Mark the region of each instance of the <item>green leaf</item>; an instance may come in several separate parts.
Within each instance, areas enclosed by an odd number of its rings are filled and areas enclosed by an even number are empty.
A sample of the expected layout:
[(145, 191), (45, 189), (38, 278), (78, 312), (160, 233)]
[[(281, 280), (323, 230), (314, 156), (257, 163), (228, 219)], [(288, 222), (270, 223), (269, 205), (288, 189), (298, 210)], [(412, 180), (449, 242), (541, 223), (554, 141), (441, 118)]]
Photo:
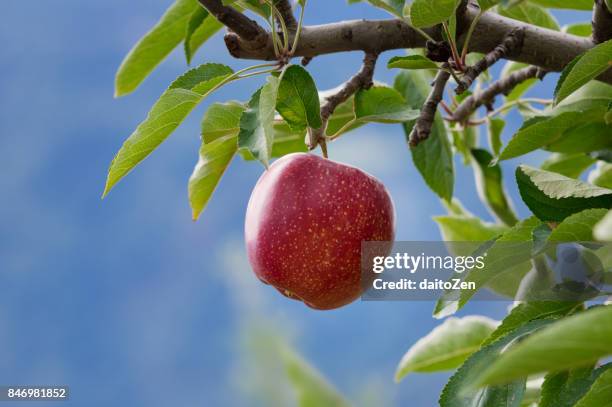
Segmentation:
[(508, 382), (515, 379), (538, 373), (559, 371), (586, 366), (595, 362), (601, 358), (612, 354), (612, 306), (600, 306), (565, 318), (533, 334), (510, 348), (489, 365), (475, 381), (479, 385)]
[(612, 190), (590, 185), (579, 180), (569, 178), (556, 173), (536, 169), (522, 164), (516, 171), (516, 177), (522, 199), (532, 212), (543, 221), (561, 221), (570, 215), (591, 208), (612, 208)]
[(521, 21), (538, 26), (558, 31), (560, 28), (554, 16), (545, 9), (530, 2), (522, 2), (509, 7), (498, 7), (498, 13), (506, 17)]
[(533, 254), (539, 254), (544, 252), (547, 247), (549, 235), (553, 232), (549, 224), (544, 223), (539, 226), (535, 228), (532, 235), (534, 243), (534, 249)]
[[(307, 148), (305, 142), (306, 129), (293, 130), (279, 114), (274, 118), (274, 140), (272, 148), (272, 157), (280, 157), (287, 154), (297, 152), (306, 152)], [(367, 122), (355, 121), (354, 104), (354, 97), (352, 96), (337, 107), (328, 120), (327, 127), (328, 134), (341, 134), (362, 126)], [(338, 89), (334, 89), (327, 91), (323, 91), (319, 93), (319, 99), (323, 102), (328, 95), (335, 93)], [(251, 153), (244, 149), (239, 151), (240, 155), (247, 160), (254, 160), (255, 158)]]
[(537, 378), (533, 379), (527, 380), (525, 392), (523, 399), (521, 403), (521, 407), (533, 407), (537, 406), (537, 402), (540, 400), (541, 394), (541, 387), (543, 379)]
[(612, 138), (608, 137), (609, 132), (612, 131), (612, 126), (597, 122), (582, 125), (575, 127), (564, 132), (558, 140), (552, 142), (544, 148), (549, 151), (566, 153), (579, 152), (588, 153), (600, 151), (612, 148)]
[(291, 128), (298, 131), (303, 130), (307, 127), (316, 129), (322, 126), (320, 111), (319, 95), (314, 81), (308, 72), (302, 67), (298, 65), (290, 65), (284, 72), (278, 88), (278, 94), (276, 104), (276, 108)]
[(199, 152), (199, 159), (189, 180), (188, 190), (193, 219), (197, 220), (199, 216), (207, 204), (209, 200), (225, 171), (229, 165), (237, 150), (237, 137), (235, 134), (218, 138), (209, 143), (203, 143)]
[(574, 24), (569, 24), (562, 27), (562, 31), (574, 35), (584, 37), (590, 37), (592, 34), (592, 23), (576, 23)]
[(190, 17), (189, 21), (187, 25), (187, 29), (184, 41), (184, 49), (187, 62), (189, 64), (192, 58), (191, 41), (193, 34), (205, 20), (209, 15), (208, 11), (203, 7), (197, 7), (193, 12)]
[(193, 56), (200, 46), (209, 39), (223, 27), (223, 25), (206, 11), (203, 7), (199, 7), (192, 15), (188, 25), (187, 31), (184, 42), (184, 48), (186, 59), (188, 64), (191, 63)]
[(572, 94), (555, 106), (548, 110), (551, 115), (553, 115), (557, 113), (575, 110), (588, 110), (595, 107), (604, 110), (609, 105), (612, 100), (612, 85), (603, 82), (591, 81)]
[(453, 314), (464, 306), (475, 293), (475, 292), (489, 283), (505, 274), (509, 274), (520, 277), (515, 285), (517, 289), (521, 277), (531, 269), (530, 261), (533, 246), (532, 237), (533, 230), (542, 223), (533, 216), (518, 223), (493, 242), (485, 252), (486, 256), (485, 268), (472, 272), (465, 272), (452, 278), (460, 278), (465, 282), (473, 282), (477, 290), (447, 290), (437, 302), (433, 315), (438, 318)]
[(472, 158), (471, 149), (476, 147), (479, 143), (480, 134), (479, 127), (475, 126), (463, 126), (457, 123), (450, 128), (453, 144), (456, 150), (463, 158), (464, 165), (467, 165), (472, 162)]
[(433, 124), (432, 131), (428, 139), (411, 148), (414, 163), (430, 188), (440, 197), (448, 201), (452, 198), (454, 185), (454, 169), (452, 161), (452, 152), (444, 124), (441, 120), (436, 119)]
[(209, 143), (219, 138), (232, 135), (237, 136), (239, 128), (240, 117), (246, 108), (243, 104), (233, 101), (223, 103), (214, 103), (209, 106), (203, 118), (201, 125), (201, 136), (204, 143)]
[(487, 345), (517, 329), (521, 326), (529, 322), (534, 320), (552, 318), (564, 316), (576, 309), (579, 303), (563, 301), (533, 301), (520, 303), (514, 307), (497, 328), (483, 343), (483, 346)]
[(555, 103), (557, 104), (571, 94), (591, 80), (594, 79), (607, 70), (612, 66), (612, 39), (594, 47), (578, 57), (564, 69), (558, 82), (555, 91)]
[[(463, 242), (459, 245), (451, 246), (453, 254), (457, 256), (461, 256), (471, 255), (479, 246), (482, 242), (490, 240), (504, 233), (508, 228), (504, 226), (485, 222), (478, 218), (473, 216), (459, 215), (449, 215), (447, 216), (437, 216), (433, 218), (438, 225), (442, 237), (445, 242)], [(475, 242), (470, 246), (467, 242)]]
[(602, 161), (598, 161), (595, 170), (591, 171), (588, 177), (588, 180), (591, 184), (605, 188), (612, 189), (612, 164)]
[(412, 25), (418, 28), (433, 26), (447, 21), (455, 12), (457, 5), (457, 0), (414, 0), (410, 9), (410, 18)]
[(120, 180), (162, 143), (180, 124), (186, 117), (216, 86), (229, 77), (232, 71), (229, 67), (219, 64), (204, 64), (187, 72), (175, 80), (154, 105), (143, 122), (135, 130), (124, 143), (110, 165), (103, 197), (114, 187), (114, 185)]
[(563, 372), (548, 374), (542, 386), (542, 396), (538, 407), (574, 407), (576, 403), (588, 390), (600, 373), (593, 370), (592, 366), (585, 367)]
[(593, 7), (593, 1), (589, 0), (529, 0), (529, 2), (548, 8), (565, 9), (569, 9), (591, 11)]
[(484, 11), (485, 11), (497, 5), (503, 1), (501, 0), (478, 0), (478, 4), (481, 10)]
[(519, 407), (525, 391), (526, 380), (522, 378), (507, 384), (487, 387), (478, 389), (473, 386), (473, 380), (485, 368), (499, 358), (500, 353), (510, 344), (517, 341), (550, 324), (552, 320), (534, 320), (523, 325), (472, 354), (450, 379), (442, 392), (439, 402), (441, 407), (459, 407), (468, 406), (491, 407), (501, 406), (508, 407)]
[[(443, 120), (437, 113), (429, 138), (411, 149), (413, 160), (417, 168), (423, 177), (426, 183), (438, 196), (447, 201), (452, 199), (454, 183), (454, 165), (451, 147)], [(394, 86), (405, 98), (407, 103), (414, 109), (420, 109), (429, 94), (430, 88), (429, 84), (430, 78), (425, 71), (406, 70), (397, 75)], [(404, 129), (407, 139), (411, 131), (414, 121), (404, 122)]]
[(555, 172), (570, 178), (577, 178), (589, 167), (596, 161), (588, 155), (579, 153), (578, 154), (564, 153), (553, 153), (547, 158), (541, 166), (541, 169), (548, 171)]
[(594, 110), (589, 111), (571, 111), (560, 113), (559, 115), (548, 117), (536, 117), (526, 121), (519, 131), (513, 137), (501, 153), (499, 159), (504, 160), (520, 156), (545, 146), (550, 145), (564, 137), (568, 137), (567, 131), (579, 124), (595, 120), (601, 113)]
[(562, 221), (552, 232), (549, 237), (549, 241), (566, 242), (585, 242), (593, 240), (593, 227), (605, 216), (608, 211), (607, 209), (588, 209), (569, 216)]
[[(241, 4), (247, 9), (266, 19), (269, 19), (271, 15), (271, 10), (267, 2), (259, 0), (243, 0), (238, 4)], [(224, 0), (225, 4), (235, 3), (239, 0)]]
[(485, 202), (490, 212), (500, 220), (507, 225), (512, 226), (517, 223), (518, 220), (508, 200), (506, 191), (503, 185), (503, 181), (501, 168), (498, 164), (490, 165), (493, 158), (489, 152), (483, 149), (472, 149), (473, 163), (473, 167), (476, 180), (477, 190), (481, 200)]
[(298, 152), (304, 152), (308, 151), (305, 141), (306, 131), (293, 131), (288, 124), (279, 118), (277, 117), (274, 122), (274, 142), (272, 148), (272, 157), (281, 157), (287, 154)]
[[(402, 16), (405, 0), (365, 0), (369, 3), (374, 6), (382, 9), (388, 12), (393, 15), (401, 18)], [(354, 3), (361, 2), (361, 0), (349, 0), (349, 3)]]
[(609, 369), (610, 365), (605, 365), (597, 371), (603, 370), (598, 376), (592, 384), (590, 388), (578, 402), (574, 407), (612, 407), (612, 369)]
[(387, 66), (389, 68), (414, 69), (437, 69), (438, 65), (433, 61), (421, 55), (411, 55), (407, 56), (397, 56), (390, 59)]
[(282, 349), (282, 356), (287, 375), (297, 394), (298, 407), (317, 407), (321, 406), (338, 407), (349, 407), (349, 404), (341, 394), (329, 384), (327, 380), (316, 370), (297, 354), (288, 349)]
[(414, 372), (424, 373), (451, 370), (460, 366), (468, 356), (479, 349), (482, 342), (496, 328), (497, 322), (488, 318), (479, 316), (469, 316), (462, 318), (450, 318), (446, 320), (432, 331), (413, 345), (402, 358), (397, 368), (395, 378), (398, 382), (409, 373)]
[(489, 145), (495, 156), (498, 156), (501, 150), (502, 145), (501, 136), (506, 123), (503, 119), (495, 118), (491, 118), (487, 120), (488, 137), (488, 141)]
[(442, 205), (444, 206), (447, 211), (449, 215), (470, 217), (474, 217), (463, 205), (460, 200), (454, 197), (449, 201), (441, 200)]
[(593, 231), (594, 237), (598, 240), (603, 241), (612, 242), (612, 209), (606, 215), (595, 227)]
[(176, 0), (169, 8), (153, 28), (143, 37), (138, 42), (130, 51), (124, 59), (119, 68), (115, 80), (115, 96), (118, 97), (133, 92), (139, 85), (158, 64), (182, 41), (186, 34), (186, 28), (193, 12), (200, 6), (196, 0)]
[(499, 295), (510, 299), (515, 298), (521, 294), (520, 291), (526, 277), (532, 270), (532, 266), (529, 261), (525, 261), (495, 276), (491, 280), (486, 283), (486, 289), (491, 291)]
[[(298, 152), (307, 152), (305, 141), (306, 130), (294, 131), (289, 126), (278, 114), (274, 119), (273, 130), (273, 141), (271, 157), (281, 157), (287, 154)], [(244, 160), (257, 160), (247, 149), (243, 149), (238, 152)]]
[(388, 123), (399, 123), (416, 119), (421, 112), (408, 105), (403, 97), (399, 92), (392, 88), (384, 86), (374, 86), (369, 89), (361, 89), (356, 93), (354, 101), (354, 107), (355, 117), (357, 121)]
[(277, 95), (280, 79), (272, 75), (267, 78), (267, 83), (254, 94), (251, 98), (247, 109), (242, 115), (240, 122), (240, 131), (238, 137), (238, 147), (247, 150), (267, 167), (271, 158), (274, 135), (273, 125), (275, 112), (275, 108), (277, 101)]

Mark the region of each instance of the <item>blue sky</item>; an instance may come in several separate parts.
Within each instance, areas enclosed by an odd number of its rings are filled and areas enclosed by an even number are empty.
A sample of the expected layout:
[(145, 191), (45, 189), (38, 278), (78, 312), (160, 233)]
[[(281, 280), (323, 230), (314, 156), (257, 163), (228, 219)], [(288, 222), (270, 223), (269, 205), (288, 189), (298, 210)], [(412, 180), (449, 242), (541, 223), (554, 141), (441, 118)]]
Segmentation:
[[(181, 50), (173, 53), (134, 94), (113, 100), (114, 72), (130, 47), (157, 19), (170, 2), (163, 0), (98, 2), (66, 0), (60, 2), (4, 0), (0, 37), (3, 47), (0, 63), (0, 147), (4, 153), (0, 178), (0, 288), (0, 384), (69, 384), (73, 398), (65, 405), (193, 406), (260, 405), (256, 396), (270, 383), (244, 346), (255, 327), (267, 327), (286, 338), (345, 394), (355, 399), (380, 396), (391, 405), (433, 406), (447, 375), (413, 375), (397, 386), (392, 380), (395, 366), (406, 349), (439, 322), (431, 319), (432, 303), (357, 303), (333, 312), (316, 312), (283, 297), (257, 282), (246, 264), (242, 238), (243, 218), (250, 191), (263, 169), (260, 164), (234, 161), (199, 222), (192, 223), (185, 185), (197, 158), (199, 121), (209, 102), (233, 99), (246, 100), (259, 83), (255, 80), (224, 88), (199, 107), (165, 144), (114, 189), (107, 199), (100, 201), (107, 166), (121, 143), (145, 115), (152, 103), (172, 79), (187, 69)], [(400, 127), (369, 125), (330, 145), (331, 158), (360, 166), (386, 183), (397, 205), (397, 240), (435, 240), (440, 237), (431, 216), (444, 212), (436, 197), (428, 190), (413, 167)], [(309, 67), (320, 89), (335, 87), (359, 68), (360, 54), (317, 57)], [(384, 18), (385, 14), (362, 5), (348, 6), (342, 1), (310, 2), (306, 17), (309, 24), (353, 18)], [(458, 166), (456, 194), (473, 213), (489, 218), (477, 200), (470, 170)], [(198, 52), (195, 62), (221, 61), (239, 69), (246, 63), (230, 59), (219, 35)], [(465, 311), (501, 318), (506, 303), (480, 304)], [(387, 53), (376, 74), (376, 79), (391, 82), (393, 73), (385, 68)], [(507, 185), (523, 217), (528, 213), (520, 204), (510, 176)], [(560, 20), (568, 22), (584, 15), (563, 13)], [(549, 92), (554, 82), (551, 77), (541, 88)], [(542, 157), (536, 155), (526, 158), (536, 163)], [(514, 120), (505, 137), (519, 124)], [(288, 390), (277, 385), (279, 394)]]

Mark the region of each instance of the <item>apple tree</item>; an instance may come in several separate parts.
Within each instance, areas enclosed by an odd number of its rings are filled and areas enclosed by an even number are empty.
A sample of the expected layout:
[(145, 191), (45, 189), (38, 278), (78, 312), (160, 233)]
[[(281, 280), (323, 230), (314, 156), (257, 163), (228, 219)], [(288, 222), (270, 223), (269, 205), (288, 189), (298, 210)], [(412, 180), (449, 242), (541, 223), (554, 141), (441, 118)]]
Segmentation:
[[(115, 96), (132, 93), (171, 51), (182, 44), (188, 64), (192, 62), (199, 47), (222, 29), (227, 50), (234, 58), (259, 61), (240, 71), (211, 60), (187, 71), (170, 84), (111, 161), (103, 196), (169, 137), (192, 110), (210, 94), (224, 85), (249, 77), (260, 76), (262, 85), (239, 101), (212, 104), (202, 118), (200, 155), (188, 183), (188, 194), (194, 220), (200, 216), (234, 156), (260, 162), (267, 168), (251, 199), (257, 200), (247, 219), (247, 245), (254, 233), (251, 261), (259, 278), (276, 286), (284, 294), (319, 309), (340, 306), (358, 297), (353, 286), (343, 284), (359, 276), (358, 264), (335, 276), (332, 271), (340, 267), (324, 255), (314, 257), (312, 269), (296, 276), (278, 264), (279, 273), (270, 272), (272, 260), (261, 251), (274, 249), (256, 240), (310, 227), (295, 220), (312, 208), (314, 220), (334, 219), (332, 201), (338, 199), (347, 205), (347, 216), (356, 222), (333, 247), (318, 228), (308, 236), (308, 246), (295, 235), (295, 251), (312, 249), (327, 254), (341, 249), (348, 254), (363, 240), (393, 240), (392, 204), (381, 182), (327, 159), (329, 143), (371, 122), (401, 125), (406, 133), (407, 149), (425, 184), (443, 201), (448, 213), (434, 217), (445, 241), (486, 242), (486, 253), (513, 268), (487, 267), (476, 276), (468, 272), (463, 279), (517, 301), (500, 324), (482, 316), (452, 317), (472, 299), (469, 293), (446, 290), (435, 306), (434, 317), (446, 319), (433, 331), (409, 348), (397, 367), (396, 380), (403, 380), (408, 374), (455, 370), (438, 399), (442, 407), (477, 406), (599, 407), (612, 405), (612, 307), (602, 300), (611, 293), (595, 288), (572, 300), (541, 300), (524, 295), (548, 275), (545, 247), (582, 241), (580, 255), (596, 260), (605, 271), (602, 280), (610, 282), (612, 220), (612, 0), (361, 0), (389, 13), (389, 19), (344, 21), (314, 26), (307, 25), (308, 0), (175, 0), (156, 24), (128, 53), (116, 74)], [(330, 90), (319, 90), (307, 64), (322, 54), (361, 51), (364, 62), (347, 81)], [(461, 163), (472, 168), (479, 198), (497, 222), (489, 223), (472, 214), (453, 196), (456, 155)], [(303, 405), (345, 405), (344, 399), (309, 373), (304, 376), (308, 384)], [(538, 150), (546, 151), (548, 157), (538, 166), (519, 164), (510, 178), (501, 171), (500, 163)], [(591, 10), (592, 19), (560, 27), (550, 9)], [(525, 96), (530, 87), (552, 72), (561, 72), (553, 95)], [(520, 220), (504, 184), (515, 183), (532, 216)], [(506, 143), (502, 138), (506, 114), (515, 108), (525, 121)], [(271, 226), (263, 225), (270, 217), (260, 200), (262, 195), (276, 196), (277, 201), (265, 201), (284, 220)], [(398, 73), (392, 86), (374, 81), (375, 69), (391, 69)], [(334, 177), (336, 185), (354, 182), (352, 194), (316, 184), (326, 176)], [(519, 242), (530, 250), (510, 253), (502, 248), (509, 242)], [(407, 51), (381, 65), (383, 52), (400, 49)], [(325, 264), (334, 266), (324, 270), (332, 279), (318, 278)], [(308, 153), (319, 148), (324, 159)], [(375, 212), (379, 204), (389, 211)]]

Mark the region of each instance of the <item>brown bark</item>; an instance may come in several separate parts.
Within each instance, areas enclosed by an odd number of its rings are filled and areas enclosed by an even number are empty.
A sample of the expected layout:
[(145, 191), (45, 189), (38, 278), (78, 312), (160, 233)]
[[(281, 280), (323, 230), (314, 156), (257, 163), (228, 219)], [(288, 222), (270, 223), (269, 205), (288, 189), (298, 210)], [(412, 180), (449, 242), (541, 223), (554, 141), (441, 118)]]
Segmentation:
[[(476, 26), (470, 45), (470, 52), (489, 53), (512, 32), (518, 29), (524, 30), (524, 43), (520, 50), (506, 59), (537, 66), (546, 71), (560, 71), (577, 56), (594, 46), (593, 40), (528, 24), (486, 11)], [(353, 20), (315, 26), (305, 26), (295, 53), (295, 57), (314, 57), (318, 55), (350, 51), (361, 51), (378, 53), (392, 49), (421, 48), (425, 46), (425, 40), (407, 24), (397, 19), (389, 20)], [(229, 33), (226, 37), (226, 43), (231, 54), (236, 58), (266, 60), (275, 60), (270, 34), (261, 42), (250, 41), (236, 34)], [(461, 20), (463, 25), (470, 23), (479, 11), (476, 6), (470, 4)], [(442, 40), (438, 29), (432, 28), (426, 30), (435, 40)], [(612, 69), (600, 76), (601, 80), (612, 84)], [(461, 44), (463, 36), (458, 39)]]
[(452, 121), (462, 122), (466, 121), (473, 112), (481, 106), (492, 104), (496, 96), (503, 94), (507, 94), (519, 84), (531, 78), (543, 78), (545, 72), (541, 71), (538, 67), (531, 66), (516, 71), (512, 73), (505, 78), (495, 81), (486, 89), (481, 92), (477, 93), (466, 98), (455, 110), (452, 117)]
[(417, 120), (409, 137), (409, 144), (414, 147), (429, 137), (435, 118), (438, 106), (442, 100), (445, 87), (450, 77), (448, 64), (445, 64), (444, 69), (439, 70), (433, 82), (433, 87), (421, 110), (421, 114)]

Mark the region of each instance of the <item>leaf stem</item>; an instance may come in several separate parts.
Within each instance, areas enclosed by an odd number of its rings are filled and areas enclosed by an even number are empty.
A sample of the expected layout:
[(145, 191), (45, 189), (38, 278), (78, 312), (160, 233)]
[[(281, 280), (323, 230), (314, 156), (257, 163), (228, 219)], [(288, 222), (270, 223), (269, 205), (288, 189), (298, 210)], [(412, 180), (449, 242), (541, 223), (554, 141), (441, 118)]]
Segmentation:
[[(266, 3), (270, 6), (273, 30), (273, 33), (276, 32), (276, 37), (279, 42), (279, 46), (281, 45), (275, 25), (274, 20), (277, 19), (281, 25), (281, 29), (283, 36), (283, 41), (282, 45), (283, 53), (288, 51), (289, 42), (288, 37), (289, 35), (288, 30), (282, 15), (276, 7), (273, 0), (266, 0)], [(279, 56), (279, 52), (275, 55)]]
[(445, 70), (452, 76), (455, 81), (455, 82), (459, 83), (460, 79), (457, 75), (452, 68), (453, 67), (449, 67), (449, 68)]
[(235, 77), (234, 80), (238, 79), (242, 79), (258, 75), (263, 74), (269, 73), (277, 71), (277, 68), (272, 68), (274, 69), (270, 69), (253, 72)]
[(277, 10), (275, 6), (273, 10), (276, 14), (281, 26), (283, 35), (283, 51), (287, 52), (288, 51), (289, 43), (289, 33), (285, 22), (283, 17), (278, 10)]
[(303, 3), (301, 8), (299, 20), (298, 25), (292, 46), (288, 54), (292, 57), (295, 52), (297, 48), (303, 25), (305, 11), (306, 3), (307, 5), (307, 0), (303, 0)]
[(336, 139), (342, 135), (344, 133), (351, 127), (356, 124), (357, 120), (356, 119), (352, 119), (346, 123), (338, 130), (333, 135), (326, 137), (328, 140), (332, 141)]
[(323, 139), (319, 140), (319, 144), (321, 148), (322, 154), (325, 159), (328, 159), (328, 154), (327, 143), (325, 138), (321, 138)]
[(451, 47), (451, 50), (453, 58), (459, 70), (463, 70), (463, 66), (462, 62), (459, 57), (459, 55), (454, 38), (452, 38), (450, 31), (446, 22), (445, 21), (442, 25), (448, 39), (448, 41)]
[(466, 57), (468, 52), (469, 46), (473, 33), (478, 22), (483, 14), (483, 13), (482, 9), (475, 17), (472, 21), (467, 34), (466, 37), (465, 41), (463, 45), (461, 56), (461, 60), (465, 65)]
[(492, 117), (500, 114), (510, 109), (516, 105), (529, 104), (534, 104), (549, 105), (553, 103), (553, 101), (549, 99), (533, 98), (522, 98), (524, 99), (519, 99), (506, 103), (487, 115), (488, 117)]
[(253, 75), (248, 74), (243, 76), (244, 73), (257, 69), (271, 67), (276, 67), (276, 68), (264, 71), (260, 71), (253, 73), (255, 74), (271, 72), (276, 70), (278, 66), (276, 63), (267, 63), (265, 64), (261, 64), (248, 67), (235, 72), (224, 79), (210, 89), (207, 93), (211, 93), (228, 83), (235, 80), (245, 78)]
[(413, 26), (410, 23), (409, 26), (413, 29), (419, 34), (427, 40), (430, 41), (435, 42), (435, 40), (428, 34), (423, 30), (420, 28)]
[(274, 14), (272, 11), (271, 14), (270, 18), (271, 18), (270, 24), (272, 32), (272, 39), (274, 50), (275, 56), (278, 58), (280, 54), (279, 47), (279, 41), (275, 23), (274, 20)]

